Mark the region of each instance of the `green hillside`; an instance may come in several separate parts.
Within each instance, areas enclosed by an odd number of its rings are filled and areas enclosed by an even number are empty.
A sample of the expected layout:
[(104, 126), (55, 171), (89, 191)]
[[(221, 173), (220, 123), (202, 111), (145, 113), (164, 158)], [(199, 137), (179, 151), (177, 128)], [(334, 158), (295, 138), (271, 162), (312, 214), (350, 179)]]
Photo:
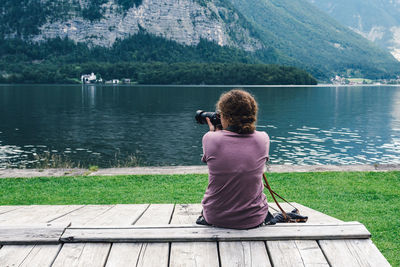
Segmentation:
[(400, 64), (391, 55), (339, 23), (304, 0), (291, 1), (287, 0), (230, 0), (234, 5), (261, 33), (260, 35), (266, 45), (274, 47), (289, 56), (299, 61), (302, 67), (309, 71), (319, 78), (329, 77), (336, 73), (371, 78), (390, 76), (399, 71)]
[(400, 6), (400, 1), (386, 0), (379, 1), (373, 0), (307, 0), (323, 11), (327, 13), (338, 21), (356, 31), (383, 48), (387, 49), (400, 61)]

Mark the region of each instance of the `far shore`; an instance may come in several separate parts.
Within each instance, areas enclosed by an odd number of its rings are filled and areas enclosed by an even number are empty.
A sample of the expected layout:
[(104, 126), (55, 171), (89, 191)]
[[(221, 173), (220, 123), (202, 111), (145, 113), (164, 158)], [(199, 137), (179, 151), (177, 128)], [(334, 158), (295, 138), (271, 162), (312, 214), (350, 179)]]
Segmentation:
[(85, 84), (87, 85), (81, 84), (31, 84), (27, 83), (27, 84), (22, 83), (10, 84), (4, 84), (0, 83), (0, 86), (35, 86), (39, 85), (44, 86), (80, 86), (78, 85), (87, 86), (116, 87), (201, 87), (232, 87), (249, 88), (266, 87), (264, 88), (275, 87), (289, 87), (287, 88), (296, 87), (316, 87), (314, 88), (323, 87), (388, 87), (386, 86), (395, 87), (399, 87), (400, 84), (347, 84), (349, 85), (343, 84), (325, 84), (323, 83), (315, 85), (228, 85), (230, 84), (224, 85), (214, 85), (210, 84), (204, 85), (188, 84), (184, 85), (178, 84), (180, 85), (168, 84), (120, 84), (116, 85), (110, 84)]
[[(206, 165), (200, 165), (198, 166), (154, 166), (122, 168), (106, 168), (93, 171), (86, 169), (60, 169), (0, 169), (0, 178), (20, 178), (43, 177), (83, 176), (81, 175), (94, 176), (104, 176), (127, 175), (162, 175), (185, 174), (208, 174), (208, 169)], [(375, 172), (396, 171), (400, 171), (400, 164), (385, 164), (363, 165), (358, 165), (270, 165), (266, 167), (266, 172), (277, 173), (300, 172)]]

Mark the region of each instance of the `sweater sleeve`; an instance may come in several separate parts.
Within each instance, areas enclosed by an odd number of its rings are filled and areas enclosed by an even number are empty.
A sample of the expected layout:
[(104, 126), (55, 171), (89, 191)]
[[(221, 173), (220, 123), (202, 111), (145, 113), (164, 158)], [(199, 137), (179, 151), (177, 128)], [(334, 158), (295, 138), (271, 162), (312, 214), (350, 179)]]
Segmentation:
[(265, 157), (266, 155), (266, 160), (269, 161), (269, 155), (270, 143), (270, 139), (267, 133), (265, 132), (264, 132), (266, 136), (266, 153)]
[(202, 141), (203, 155), (201, 159), (202, 162), (206, 163), (207, 161), (208, 156), (207, 153), (207, 146), (208, 132), (203, 136)]

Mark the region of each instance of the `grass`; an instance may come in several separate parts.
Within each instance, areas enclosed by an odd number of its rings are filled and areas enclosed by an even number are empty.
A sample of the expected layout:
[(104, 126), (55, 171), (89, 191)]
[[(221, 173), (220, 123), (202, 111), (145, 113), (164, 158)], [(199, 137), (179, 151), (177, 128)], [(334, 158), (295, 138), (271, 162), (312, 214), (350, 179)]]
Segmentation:
[(346, 78), (351, 82), (357, 83), (361, 83), (365, 82), (365, 83), (369, 84), (373, 83), (373, 81), (369, 79), (359, 78)]
[[(388, 260), (394, 266), (400, 266), (400, 259), (398, 255), (400, 248), (400, 220), (398, 211), (400, 206), (400, 172), (328, 172), (324, 173), (279, 173), (268, 174), (269, 181), (273, 189), (289, 200), (297, 202), (345, 221), (359, 221), (365, 225), (372, 234), (373, 241)], [(207, 175), (136, 175), (138, 176), (85, 177), (33, 178), (12, 178), (0, 179), (0, 186), (2, 194), (0, 196), (0, 205), (55, 204), (103, 204), (126, 203), (200, 203), (207, 185)]]
[(32, 159), (27, 162), (17, 164), (10, 161), (5, 164), (7, 168), (16, 168), (20, 169), (33, 168), (41, 170), (52, 168), (62, 168), (66, 169), (77, 168), (87, 168), (91, 171), (97, 171), (92, 169), (98, 167), (98, 165), (102, 164), (102, 167), (111, 167), (115, 168), (128, 167), (137, 167), (141, 165), (141, 160), (136, 155), (132, 154), (124, 155), (117, 151), (112, 159), (107, 162), (100, 162), (100, 158), (92, 158), (86, 161), (77, 161), (71, 158), (69, 154), (62, 153), (60, 154), (46, 151), (41, 153), (35, 153)]

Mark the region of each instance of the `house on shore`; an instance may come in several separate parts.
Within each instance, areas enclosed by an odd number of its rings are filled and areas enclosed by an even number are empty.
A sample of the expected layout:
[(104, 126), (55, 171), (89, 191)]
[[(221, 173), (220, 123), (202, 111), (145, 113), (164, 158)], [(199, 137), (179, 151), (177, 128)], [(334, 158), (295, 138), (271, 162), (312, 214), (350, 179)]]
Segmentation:
[(92, 84), (97, 82), (97, 78), (95, 74), (93, 72), (90, 74), (85, 74), (81, 76), (81, 80), (82, 84)]

